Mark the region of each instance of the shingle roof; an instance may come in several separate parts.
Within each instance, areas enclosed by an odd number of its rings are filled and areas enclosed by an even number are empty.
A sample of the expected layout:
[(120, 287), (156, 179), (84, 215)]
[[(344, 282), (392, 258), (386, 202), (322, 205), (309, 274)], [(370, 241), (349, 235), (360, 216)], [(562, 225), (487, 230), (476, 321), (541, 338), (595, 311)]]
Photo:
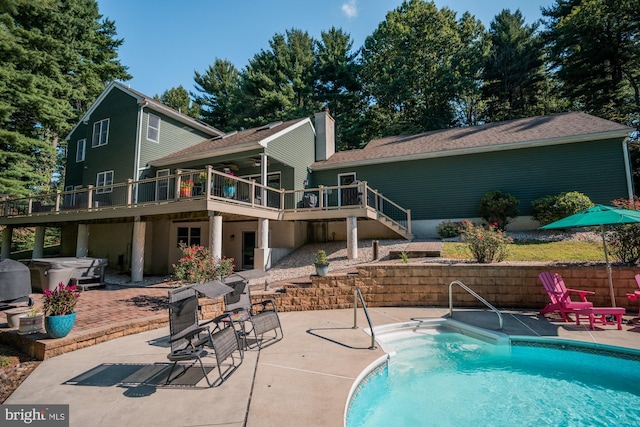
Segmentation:
[(471, 152), (511, 149), (531, 145), (559, 144), (589, 139), (597, 139), (623, 136), (634, 129), (617, 123), (579, 112), (571, 112), (547, 116), (541, 116), (487, 124), (478, 126), (440, 130), (411, 135), (388, 137), (372, 141), (364, 148), (336, 153), (327, 160), (314, 163), (312, 167), (318, 169), (335, 167), (353, 163), (378, 163), (395, 159), (445, 156)]
[(150, 164), (155, 166), (180, 161), (184, 159), (203, 158), (219, 155), (222, 149), (226, 154), (230, 150), (237, 152), (244, 151), (249, 149), (262, 147), (264, 143), (277, 134), (305, 121), (310, 121), (306, 118), (304, 119), (297, 119), (284, 122), (276, 122), (264, 126), (228, 133), (222, 136), (209, 139), (166, 156), (152, 161)]

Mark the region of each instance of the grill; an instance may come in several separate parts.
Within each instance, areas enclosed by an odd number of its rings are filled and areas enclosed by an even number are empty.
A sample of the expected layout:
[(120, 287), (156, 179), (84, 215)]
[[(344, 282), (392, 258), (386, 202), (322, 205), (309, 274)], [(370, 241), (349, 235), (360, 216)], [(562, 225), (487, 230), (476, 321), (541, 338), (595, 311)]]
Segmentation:
[(34, 302), (30, 295), (32, 292), (29, 268), (17, 261), (7, 259), (0, 262), (0, 310), (4, 310), (15, 307), (19, 302), (27, 302), (28, 306), (32, 306)]

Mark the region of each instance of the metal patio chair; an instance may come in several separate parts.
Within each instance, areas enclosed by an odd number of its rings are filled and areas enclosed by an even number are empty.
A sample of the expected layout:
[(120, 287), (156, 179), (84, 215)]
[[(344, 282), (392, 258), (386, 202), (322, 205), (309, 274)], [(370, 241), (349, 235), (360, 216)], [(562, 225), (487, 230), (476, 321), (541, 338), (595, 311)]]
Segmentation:
[[(177, 378), (186, 373), (189, 367), (198, 362), (209, 387), (220, 385), (243, 363), (243, 353), (232, 321), (226, 313), (202, 324), (198, 322), (198, 299), (195, 289), (187, 287), (177, 289), (169, 291), (169, 305), (170, 337), (171, 353), (166, 357), (173, 363), (165, 384), (167, 385)], [(202, 359), (210, 353), (204, 347), (208, 345), (213, 350), (219, 375), (218, 379), (212, 382), (208, 376), (206, 366)], [(178, 363), (192, 362), (173, 378), (171, 377)], [(227, 368), (223, 370), (222, 363), (230, 357), (232, 361)], [(237, 350), (239, 354), (239, 361), (237, 364), (234, 354)], [(212, 331), (209, 325), (214, 325)]]
[[(252, 273), (246, 272), (239, 272), (225, 278), (225, 283), (234, 289), (232, 293), (229, 293), (224, 296), (225, 306), (225, 312), (235, 321), (240, 323), (242, 328), (241, 333), (245, 342), (245, 347), (250, 349), (257, 347), (261, 349), (277, 342), (283, 338), (283, 332), (274, 300), (270, 299), (251, 304), (251, 297), (249, 283)], [(245, 326), (247, 322), (251, 325), (248, 331)], [(253, 344), (248, 342), (249, 339), (254, 340)]]

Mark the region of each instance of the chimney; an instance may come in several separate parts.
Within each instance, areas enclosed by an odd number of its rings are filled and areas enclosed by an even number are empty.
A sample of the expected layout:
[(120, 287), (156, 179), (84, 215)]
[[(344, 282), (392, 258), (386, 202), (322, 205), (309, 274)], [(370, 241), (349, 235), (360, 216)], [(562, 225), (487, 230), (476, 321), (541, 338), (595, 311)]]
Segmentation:
[(315, 113), (315, 127), (316, 131), (315, 154), (315, 161), (321, 161), (326, 160), (332, 156), (335, 152), (335, 122), (329, 113), (329, 109), (325, 107), (321, 112)]

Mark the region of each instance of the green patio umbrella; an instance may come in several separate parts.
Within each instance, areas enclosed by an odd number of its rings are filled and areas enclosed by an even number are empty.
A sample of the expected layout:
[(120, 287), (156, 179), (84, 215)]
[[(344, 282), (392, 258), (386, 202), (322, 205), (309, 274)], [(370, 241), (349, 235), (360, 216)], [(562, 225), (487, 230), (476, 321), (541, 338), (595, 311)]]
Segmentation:
[(544, 230), (555, 229), (561, 229), (582, 227), (599, 226), (601, 231), (609, 284), (612, 307), (616, 306), (612, 280), (611, 267), (608, 257), (608, 252), (606, 247), (605, 230), (605, 225), (620, 225), (625, 224), (640, 223), (640, 211), (626, 209), (622, 209), (603, 205), (597, 205), (549, 224), (539, 228)]

